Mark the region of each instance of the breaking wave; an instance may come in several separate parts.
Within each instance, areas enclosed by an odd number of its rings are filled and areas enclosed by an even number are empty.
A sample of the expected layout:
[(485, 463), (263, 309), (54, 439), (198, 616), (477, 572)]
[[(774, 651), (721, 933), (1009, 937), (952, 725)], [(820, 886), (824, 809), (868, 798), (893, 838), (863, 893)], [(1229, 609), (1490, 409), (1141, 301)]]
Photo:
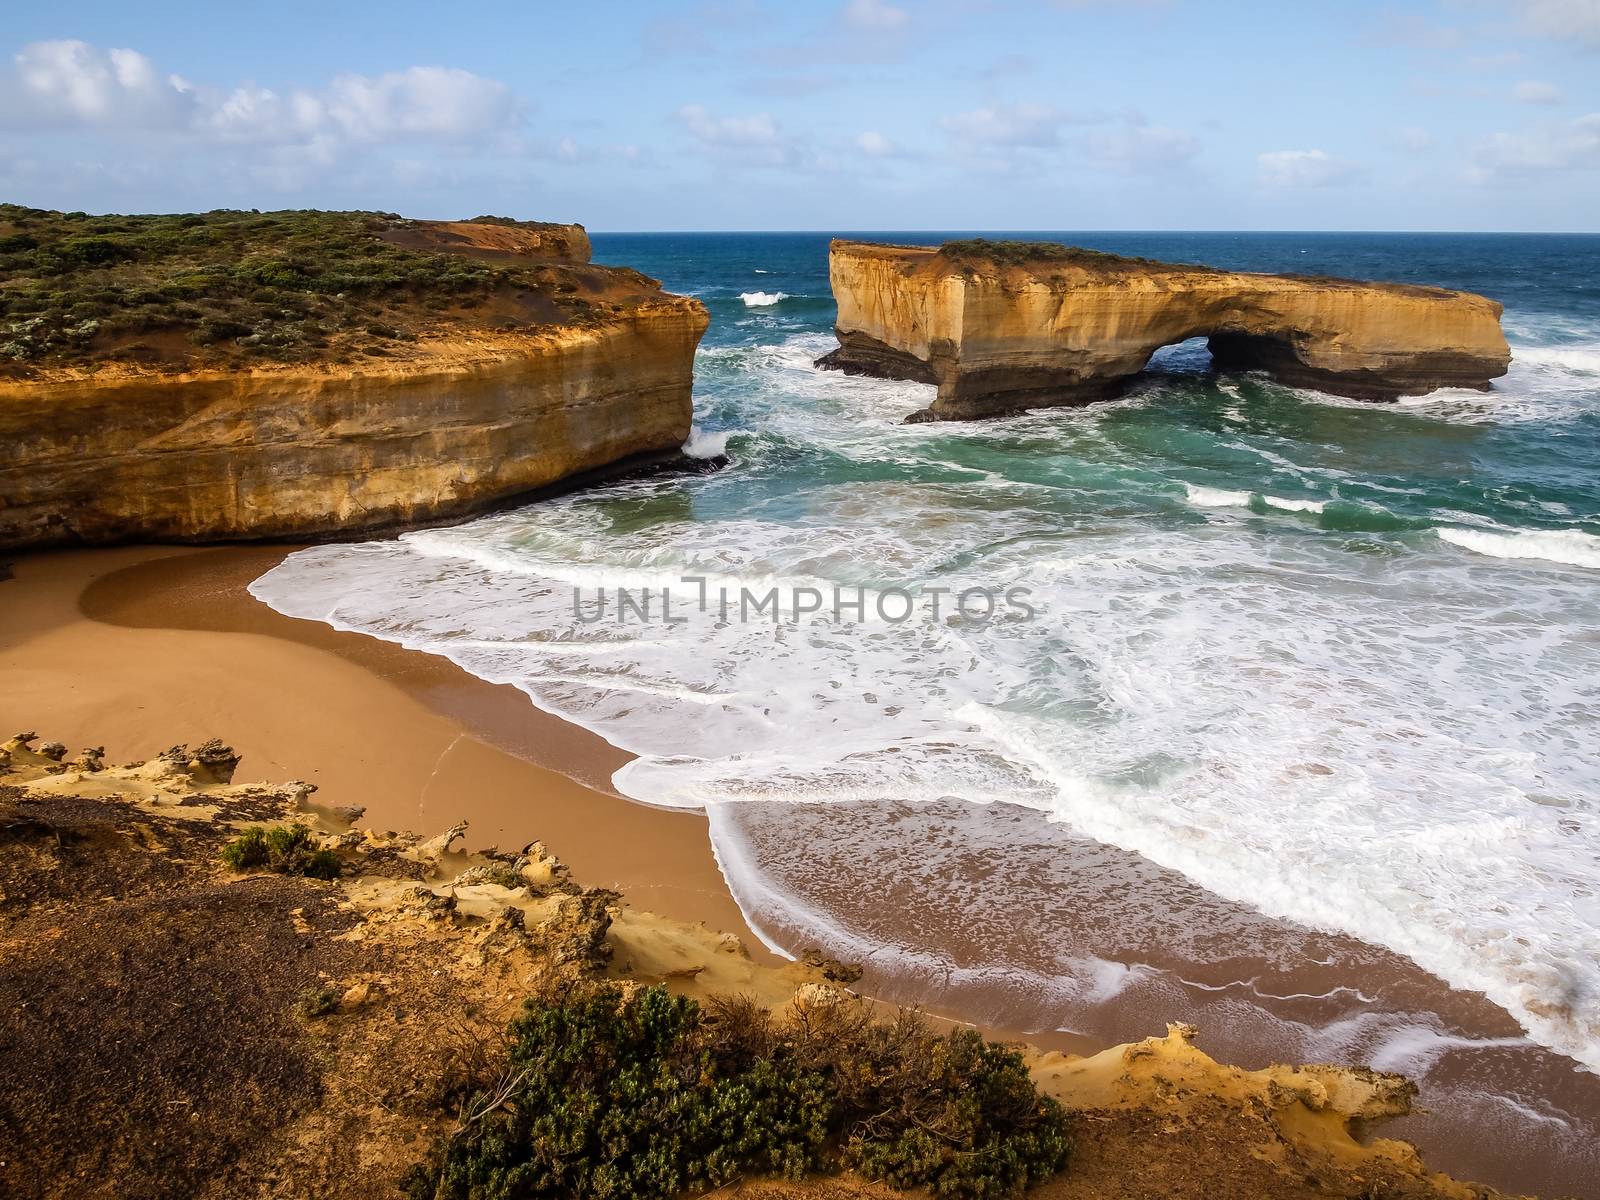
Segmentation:
[(1600, 569), (1600, 536), (1576, 530), (1521, 530), (1497, 531), (1485, 529), (1445, 527), (1436, 531), (1441, 539), (1479, 554), (1504, 559), (1535, 559), (1575, 566)]

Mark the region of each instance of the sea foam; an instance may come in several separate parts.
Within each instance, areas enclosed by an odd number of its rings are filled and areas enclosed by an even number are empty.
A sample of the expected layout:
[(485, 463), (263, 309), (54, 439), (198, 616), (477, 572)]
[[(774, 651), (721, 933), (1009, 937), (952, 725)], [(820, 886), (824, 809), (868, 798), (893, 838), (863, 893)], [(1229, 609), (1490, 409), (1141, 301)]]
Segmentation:
[(737, 431), (728, 430), (706, 431), (694, 427), (689, 438), (684, 444), (683, 451), (688, 457), (707, 460), (726, 457), (729, 438)]
[(747, 307), (768, 307), (776, 305), (788, 298), (788, 294), (781, 291), (773, 292), (767, 292), (758, 290), (740, 293), (740, 298)]
[(1436, 531), (1442, 540), (1482, 555), (1504, 559), (1533, 559), (1600, 570), (1600, 536), (1577, 530), (1494, 530), (1474, 528), (1442, 527)]
[[(1283, 497), (1272, 488), (1359, 494), (1357, 463), (1268, 462), (1234, 487), (1183, 487), (1188, 506), (1315, 513), (1314, 520), (1196, 520), (1174, 501), (1173, 477), (1194, 460), (1155, 461), (1144, 429), (1153, 401), (976, 426), (900, 425), (930, 394), (922, 385), (838, 376), (809, 365), (833, 340), (822, 333), (703, 352), (701, 375), (719, 422), (739, 424), (739, 468), (721, 475), (631, 483), (387, 542), (300, 550), (251, 586), (272, 607), (445, 655), (480, 677), (519, 685), (539, 706), (593, 730), (637, 756), (615, 778), (623, 793), (654, 804), (708, 808), (730, 883), (747, 912), (787, 913), (785, 928), (860, 937), (774, 883), (731, 832), (744, 805), (1009, 802), (1183, 875), (1221, 897), (1400, 952), (1458, 987), (1487, 993), (1543, 1044), (1600, 1069), (1600, 922), (1592, 882), (1600, 851), (1600, 752), (1585, 732), (1596, 718), (1593, 584), (1579, 572), (1548, 571), (1539, 586), (1444, 534), (1463, 532), (1400, 479), (1368, 472), (1395, 507)], [(681, 625), (582, 624), (573, 618), (573, 587), (664, 586), (687, 574), (758, 586), (1026, 585), (1042, 615), (1036, 622), (728, 622), (691, 609)], [(1088, 965), (1063, 1000), (1099, 995), (1110, 970)], [(820, 855), (831, 825), (819, 821), (801, 851)], [(1555, 547), (1570, 556), (1591, 546), (1586, 533)], [(1521, 531), (1465, 530), (1522, 543)], [(1418, 524), (1445, 524), (1438, 537), (1414, 535)], [(1297, 454), (1280, 438), (1266, 454)], [(959, 887), (946, 872), (927, 887)]]

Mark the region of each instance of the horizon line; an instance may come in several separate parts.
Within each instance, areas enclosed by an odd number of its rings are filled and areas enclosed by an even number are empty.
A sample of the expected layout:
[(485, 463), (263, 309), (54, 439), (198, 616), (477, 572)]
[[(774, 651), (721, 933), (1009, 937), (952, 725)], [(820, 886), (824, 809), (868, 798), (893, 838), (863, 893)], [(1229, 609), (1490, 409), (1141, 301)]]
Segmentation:
[(1005, 229), (971, 227), (848, 229), (835, 227), (804, 229), (600, 229), (583, 226), (590, 235), (610, 236), (763, 234), (767, 235), (824, 234), (836, 236), (874, 234), (1083, 234), (1087, 235), (1166, 234), (1248, 234), (1290, 236), (1367, 235), (1568, 237), (1600, 237), (1600, 230), (1432, 229), (1199, 229), (1195, 228)]

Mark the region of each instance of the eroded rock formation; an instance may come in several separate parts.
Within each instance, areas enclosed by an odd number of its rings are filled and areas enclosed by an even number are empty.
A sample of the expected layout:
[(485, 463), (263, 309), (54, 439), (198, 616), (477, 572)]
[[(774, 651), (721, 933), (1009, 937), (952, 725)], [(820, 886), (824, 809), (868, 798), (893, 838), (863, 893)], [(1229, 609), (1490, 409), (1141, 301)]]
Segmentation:
[[(114, 363), (32, 371), (28, 379), (0, 379), (0, 548), (142, 540), (184, 541), (321, 537), (456, 518), (573, 479), (674, 458), (691, 431), (692, 357), (709, 320), (700, 302), (668, 294), (637, 272), (587, 265), (589, 244), (581, 226), (519, 227), (464, 223), (414, 223), (394, 236), (425, 250), (549, 263), (550, 297), (535, 291), (510, 295), (485, 307), (481, 328), (455, 326), (389, 343), (383, 357), (193, 370)], [(569, 293), (587, 302), (576, 319), (552, 301)]]
[(1429, 287), (1302, 276), (1251, 274), (1125, 258), (1048, 244), (952, 243), (937, 249), (834, 240), (830, 249), (830, 277), (838, 308), (839, 347), (817, 364), (850, 372), (936, 384), (938, 397), (919, 419), (973, 418), (1047, 406), (1081, 404), (1114, 396), (1162, 345), (1208, 336), (1215, 367), (1225, 370), (1263, 370), (1283, 382), (1359, 399), (1388, 400), (1445, 387), (1485, 388), (1506, 371), (1511, 356), (1499, 324), (1501, 305), (1482, 296)]

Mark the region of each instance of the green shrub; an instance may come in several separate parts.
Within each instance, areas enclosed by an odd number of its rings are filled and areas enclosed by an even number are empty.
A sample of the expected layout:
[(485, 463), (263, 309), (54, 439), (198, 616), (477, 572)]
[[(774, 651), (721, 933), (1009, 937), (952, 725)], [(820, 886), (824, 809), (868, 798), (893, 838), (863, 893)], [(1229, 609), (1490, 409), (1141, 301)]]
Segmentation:
[(1001, 265), (1032, 265), (1041, 267), (1071, 265), (1110, 270), (1138, 268), (1142, 271), (1212, 270), (1167, 263), (1142, 257), (1125, 256), (1054, 242), (1029, 242), (1017, 240), (972, 238), (949, 241), (938, 247), (941, 256), (966, 266), (979, 262)]
[(208, 317), (201, 320), (199, 328), (190, 334), (190, 340), (197, 345), (205, 346), (220, 342), (236, 340), (251, 333), (250, 326), (226, 318)]
[(267, 866), (270, 860), (267, 847), (265, 830), (257, 825), (246, 828), (239, 836), (224, 845), (220, 855), (225, 864), (237, 871), (253, 870)]
[(1085, 264), (1108, 265), (1119, 263), (1128, 264), (1145, 261), (1053, 242), (1030, 242), (981, 238), (947, 241), (939, 249), (945, 256), (962, 260), (983, 259), (1006, 265), (1029, 263), (1061, 263), (1076, 262)]
[(103, 237), (79, 237), (63, 239), (59, 252), (62, 258), (72, 264), (104, 265), (137, 259), (137, 252), (131, 247), (119, 241)]
[(924, 1046), (910, 1056), (911, 1068), (896, 1084), (893, 1097), (884, 1097), (882, 1111), (848, 1139), (843, 1160), (866, 1176), (903, 1188), (926, 1185), (935, 1197), (1009, 1197), (1046, 1178), (1066, 1162), (1070, 1147), (1062, 1122), (1030, 1120), (1041, 1100), (1017, 1052), (987, 1043), (973, 1030), (959, 1030)]
[(411, 1200), (511, 1200), (515, 1197), (651, 1198), (720, 1186), (747, 1176), (779, 1175), (794, 1179), (847, 1166), (900, 1187), (925, 1186), (938, 1197), (1011, 1197), (1064, 1167), (1069, 1151), (1064, 1110), (1037, 1094), (1016, 1051), (987, 1043), (971, 1030), (936, 1036), (915, 1013), (880, 1023), (849, 1001), (808, 1010), (782, 1023), (749, 1001), (721, 1000), (707, 1010), (658, 986), (625, 997), (615, 984), (598, 984), (533, 999), (510, 1028), (508, 1053), (501, 1075), (466, 1098), (457, 1129), (404, 1182)]
[(310, 830), (302, 823), (265, 829), (258, 826), (247, 827), (240, 835), (223, 846), (220, 855), (225, 864), (236, 871), (269, 870), (282, 874), (305, 876), (325, 880), (338, 878), (341, 868), (340, 860), (332, 850), (314, 848)]

